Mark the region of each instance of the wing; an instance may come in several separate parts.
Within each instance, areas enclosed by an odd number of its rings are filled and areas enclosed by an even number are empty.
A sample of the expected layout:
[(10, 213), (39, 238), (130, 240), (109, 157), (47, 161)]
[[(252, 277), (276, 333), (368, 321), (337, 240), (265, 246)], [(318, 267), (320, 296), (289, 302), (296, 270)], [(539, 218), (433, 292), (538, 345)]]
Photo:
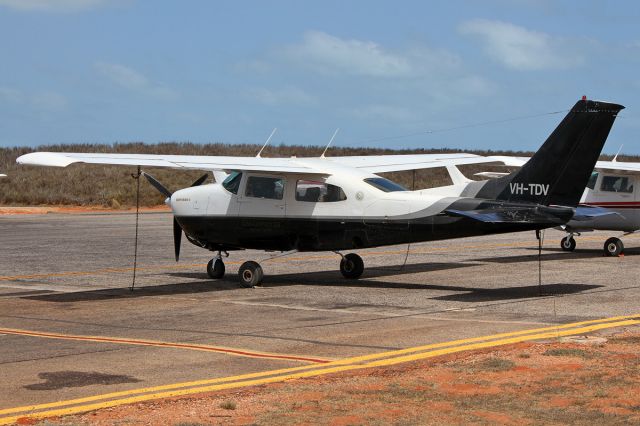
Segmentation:
[(623, 174), (640, 174), (640, 162), (632, 162), (610, 161), (598, 161), (595, 166), (595, 170), (599, 171), (608, 172), (617, 172)]
[(323, 173), (308, 165), (297, 163), (295, 158), (273, 158), (251, 157), (217, 156), (158, 155), (152, 154), (117, 154), (95, 153), (69, 153), (35, 152), (21, 156), (16, 160), (20, 164), (46, 166), (65, 167), (74, 163), (100, 164), (107, 165), (122, 165), (204, 170), (210, 171), (229, 170), (259, 171), (285, 173)]
[(327, 157), (326, 160), (344, 166), (352, 167), (368, 173), (378, 173), (442, 167), (449, 165), (456, 165), (486, 163), (498, 161), (490, 157), (485, 157), (473, 154), (463, 153), (456, 153), (452, 154), (423, 154), (389, 155), (355, 156), (333, 157)]
[[(636, 174), (640, 173), (640, 162), (607, 161), (597, 161), (594, 170), (606, 172), (627, 172), (624, 174)], [(529, 159), (529, 157), (494, 156), (486, 158), (491, 158), (495, 161), (500, 162), (507, 166), (522, 167)]]
[(273, 158), (251, 157), (170, 155), (140, 154), (76, 153), (43, 152), (33, 152), (17, 158), (19, 164), (64, 167), (76, 163), (162, 167), (205, 170), (211, 171), (228, 170), (258, 171), (284, 173), (306, 173), (325, 174), (338, 167), (354, 168), (364, 173), (377, 173), (450, 166), (455, 165), (496, 162), (495, 159), (467, 153), (451, 154), (384, 155), (378, 156), (356, 156), (313, 158)]

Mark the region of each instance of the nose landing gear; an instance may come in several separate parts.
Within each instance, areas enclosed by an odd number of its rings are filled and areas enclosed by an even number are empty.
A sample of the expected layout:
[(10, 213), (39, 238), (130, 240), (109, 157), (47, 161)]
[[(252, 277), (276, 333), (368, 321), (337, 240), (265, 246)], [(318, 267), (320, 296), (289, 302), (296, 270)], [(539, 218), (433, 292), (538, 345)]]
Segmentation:
[(340, 270), (343, 276), (348, 279), (355, 279), (359, 278), (362, 274), (364, 270), (364, 263), (361, 257), (354, 253), (350, 253), (342, 257), (340, 264)]
[(210, 260), (207, 265), (207, 272), (209, 276), (214, 279), (220, 279), (224, 277), (225, 271), (225, 267), (224, 263), (222, 259), (222, 253), (224, 253), (227, 258), (229, 253), (225, 252), (219, 251), (216, 257)]

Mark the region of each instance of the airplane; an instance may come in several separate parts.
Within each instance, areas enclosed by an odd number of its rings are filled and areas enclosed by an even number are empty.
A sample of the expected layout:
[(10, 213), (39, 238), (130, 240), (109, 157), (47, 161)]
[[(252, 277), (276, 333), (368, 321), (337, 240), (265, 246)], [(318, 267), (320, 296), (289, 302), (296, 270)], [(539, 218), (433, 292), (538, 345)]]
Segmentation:
[[(331, 251), (340, 256), (340, 271), (346, 279), (358, 279), (364, 271), (364, 261), (355, 253), (342, 254), (342, 252), (372, 247), (541, 229), (563, 225), (574, 217), (581, 196), (617, 115), (625, 107), (617, 104), (583, 98), (577, 102), (530, 160), (518, 171), (497, 179), (471, 182), (458, 172), (452, 185), (412, 191), (375, 173), (446, 166), (451, 172), (457, 165), (495, 161), (471, 154), (441, 154), (292, 158), (119, 154), (33, 152), (17, 158), (19, 164), (65, 167), (73, 163), (82, 163), (179, 168), (213, 171), (215, 182), (203, 185), (206, 175), (199, 179), (191, 187), (172, 192), (147, 173), (142, 173), (153, 186), (166, 196), (173, 215), (175, 257), (178, 262), (182, 232), (193, 245), (218, 253), (208, 262), (207, 272), (211, 278), (222, 278), (226, 272), (222, 256), (233, 250), (252, 249), (284, 252)], [(263, 268), (253, 260), (241, 264), (238, 273), (241, 286), (248, 287), (259, 285), (264, 277)]]
[[(580, 206), (589, 207), (596, 207), (606, 209), (613, 214), (602, 214), (581, 220), (572, 220), (563, 225), (558, 228), (565, 231), (569, 234), (561, 240), (560, 247), (565, 251), (573, 251), (576, 247), (575, 236), (579, 236), (584, 232), (598, 230), (621, 231), (627, 236), (640, 230), (640, 162), (626, 162), (616, 161), (617, 156), (611, 161), (598, 161), (590, 177), (580, 200)], [(603, 251), (606, 256), (619, 256), (624, 250), (624, 243), (619, 237), (609, 237), (604, 244)], [(508, 166), (520, 167), (528, 161), (528, 157), (493, 156), (491, 158)], [(476, 175), (488, 177), (501, 177), (503, 173), (481, 172)]]
[(0, 174), (0, 178), (3, 178), (8, 176), (5, 174)]

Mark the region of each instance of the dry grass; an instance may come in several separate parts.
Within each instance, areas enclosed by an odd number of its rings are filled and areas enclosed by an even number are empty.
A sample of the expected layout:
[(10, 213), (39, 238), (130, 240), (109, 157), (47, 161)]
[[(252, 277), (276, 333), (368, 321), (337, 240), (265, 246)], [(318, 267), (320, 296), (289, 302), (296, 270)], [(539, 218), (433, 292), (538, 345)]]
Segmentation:
[[(0, 180), (0, 205), (93, 205), (117, 208), (135, 206), (135, 180), (130, 176), (136, 171), (134, 167), (88, 165), (76, 164), (63, 169), (16, 165), (15, 161), (18, 156), (34, 151), (48, 151), (134, 153), (253, 156), (260, 149), (258, 145), (197, 144), (189, 143), (166, 143), (156, 144), (129, 143), (125, 144), (101, 145), (96, 144), (43, 146), (35, 148), (20, 147), (10, 148), (0, 148), (0, 172), (9, 174), (8, 178)], [(450, 180), (444, 168), (417, 171), (414, 176), (412, 171), (384, 174), (408, 188), (418, 189), (450, 184)], [(146, 168), (147, 172), (151, 173), (171, 190), (187, 187), (204, 172)], [(344, 148), (337, 147), (329, 149), (331, 156), (461, 152), (456, 149), (429, 149), (407, 150), (372, 148)], [(280, 145), (267, 147), (262, 156), (267, 157), (286, 157), (294, 155), (300, 157), (318, 156), (324, 148), (319, 146)], [(160, 205), (164, 198), (145, 182), (141, 183), (141, 206)], [(461, 166), (461, 171), (469, 177), (479, 171), (506, 171), (503, 166), (480, 165)], [(483, 155), (531, 155), (527, 152), (467, 151)], [(640, 161), (637, 156), (619, 159)]]

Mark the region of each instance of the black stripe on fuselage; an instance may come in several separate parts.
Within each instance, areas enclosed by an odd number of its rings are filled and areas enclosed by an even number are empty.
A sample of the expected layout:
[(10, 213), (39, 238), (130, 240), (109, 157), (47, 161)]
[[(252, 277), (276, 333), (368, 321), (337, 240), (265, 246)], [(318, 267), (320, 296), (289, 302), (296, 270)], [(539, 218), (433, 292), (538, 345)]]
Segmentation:
[(252, 249), (286, 251), (290, 250), (315, 251), (343, 250), (447, 239), (540, 229), (551, 226), (549, 224), (531, 223), (482, 223), (472, 219), (453, 217), (443, 214), (421, 218), (393, 220), (360, 218), (321, 218), (249, 217), (211, 216), (189, 216), (177, 217), (178, 221), (187, 235), (197, 241), (197, 245), (213, 250)]

